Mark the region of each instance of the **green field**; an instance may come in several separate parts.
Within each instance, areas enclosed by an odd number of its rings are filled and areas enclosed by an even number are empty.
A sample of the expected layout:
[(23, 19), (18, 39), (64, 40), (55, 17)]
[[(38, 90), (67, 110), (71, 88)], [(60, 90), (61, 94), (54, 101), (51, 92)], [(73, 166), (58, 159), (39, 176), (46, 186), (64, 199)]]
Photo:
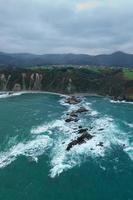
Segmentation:
[(133, 80), (133, 70), (128, 69), (124, 69), (123, 71), (124, 77), (125, 79), (129, 80)]

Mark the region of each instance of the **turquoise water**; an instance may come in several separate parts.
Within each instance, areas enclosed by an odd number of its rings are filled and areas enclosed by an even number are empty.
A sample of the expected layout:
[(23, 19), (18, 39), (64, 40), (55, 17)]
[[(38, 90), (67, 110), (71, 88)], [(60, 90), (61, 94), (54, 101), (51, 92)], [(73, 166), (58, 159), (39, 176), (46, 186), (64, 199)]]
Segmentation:
[[(83, 98), (81, 104), (90, 110), (87, 114), (81, 114), (77, 123), (65, 123), (66, 114), (72, 110), (76, 109), (81, 105), (71, 106), (64, 103), (64, 97), (58, 95), (48, 94), (24, 94), (18, 93), (18, 95), (11, 96), (5, 95), (0, 95), (0, 200), (44, 200), (123, 200), (133, 200), (133, 104), (127, 103), (112, 102), (108, 99), (97, 97), (89, 97)], [(75, 146), (67, 153), (65, 149), (70, 141), (77, 136), (77, 131), (79, 124), (90, 129), (90, 133), (94, 135), (93, 139), (88, 141), (84, 144)], [(104, 142), (104, 147), (96, 146), (100, 142)]]

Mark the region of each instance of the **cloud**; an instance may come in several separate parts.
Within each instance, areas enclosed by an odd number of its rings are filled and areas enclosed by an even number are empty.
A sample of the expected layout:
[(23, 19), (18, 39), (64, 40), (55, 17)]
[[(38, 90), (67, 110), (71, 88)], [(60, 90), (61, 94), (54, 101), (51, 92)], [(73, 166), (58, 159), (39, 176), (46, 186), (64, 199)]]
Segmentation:
[(94, 1), (84, 2), (78, 3), (76, 6), (77, 11), (81, 11), (86, 10), (93, 8), (94, 8), (99, 5), (99, 1), (96, 1), (92, 0)]
[(91, 54), (108, 53), (119, 50), (133, 53), (133, 48), (131, 44), (133, 43), (133, 38), (132, 34), (133, 30), (133, 24), (132, 22), (133, 14), (132, 10), (133, 6), (133, 2), (130, 0), (75, 0), (56, 0), (53, 4), (53, 0), (0, 0), (0, 51), (11, 52), (28, 52), (40, 54), (51, 53), (86, 53)]

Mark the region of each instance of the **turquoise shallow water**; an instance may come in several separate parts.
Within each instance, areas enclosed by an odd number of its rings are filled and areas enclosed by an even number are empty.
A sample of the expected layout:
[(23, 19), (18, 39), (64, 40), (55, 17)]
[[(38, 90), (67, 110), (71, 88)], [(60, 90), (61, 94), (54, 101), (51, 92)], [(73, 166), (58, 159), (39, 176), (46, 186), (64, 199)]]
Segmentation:
[[(133, 104), (112, 102), (108, 99), (97, 97), (89, 97), (83, 98), (81, 104), (90, 110), (87, 114), (81, 114), (79, 122), (67, 124), (64, 121), (66, 114), (72, 110), (77, 109), (80, 105), (74, 106), (70, 106), (64, 103), (64, 97), (50, 94), (20, 94), (10, 97), (7, 95), (0, 96), (0, 200), (19, 200), (23, 199), (28, 200), (81, 200), (133, 200)], [(76, 129), (81, 125), (90, 128), (90, 133), (96, 137), (82, 145), (75, 146), (70, 152), (66, 152), (66, 146), (77, 134)], [(104, 142), (104, 147), (96, 146), (100, 142)]]

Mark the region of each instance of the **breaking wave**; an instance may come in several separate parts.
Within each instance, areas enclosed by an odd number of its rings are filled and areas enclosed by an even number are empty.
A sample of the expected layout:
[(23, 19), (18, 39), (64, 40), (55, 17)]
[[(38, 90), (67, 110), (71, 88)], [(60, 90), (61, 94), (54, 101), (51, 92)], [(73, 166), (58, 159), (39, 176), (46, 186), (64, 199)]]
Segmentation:
[(8, 98), (16, 96), (20, 96), (24, 94), (48, 94), (57, 95), (61, 97), (65, 97), (67, 96), (59, 93), (50, 92), (38, 91), (28, 91), (14, 92), (10, 91), (12, 92), (0, 92), (0, 99), (4, 98)]
[(131, 102), (123, 100), (122, 101), (118, 100), (110, 100), (111, 103), (115, 103), (124, 104), (133, 104), (133, 102)]
[[(111, 151), (112, 145), (116, 145), (122, 147), (123, 151), (127, 153), (132, 160), (133, 158), (133, 144), (129, 140), (127, 133), (123, 132), (116, 121), (111, 117), (107, 115), (101, 115), (97, 110), (93, 109), (91, 103), (87, 102), (85, 98), (82, 99), (81, 103), (74, 105), (70, 105), (65, 102), (64, 95), (60, 102), (60, 104), (66, 107), (66, 110), (63, 114), (60, 119), (55, 120), (48, 123), (45, 123), (36, 127), (31, 127), (31, 135), (34, 139), (31, 140), (24, 143), (19, 143), (10, 148), (8, 151), (0, 153), (0, 167), (4, 167), (8, 165), (15, 160), (18, 156), (23, 155), (27, 157), (30, 157), (36, 161), (39, 156), (43, 154), (49, 149), (49, 153), (50, 161), (49, 160), (50, 168), (50, 177), (54, 178), (56, 176), (61, 174), (62, 172), (81, 164), (82, 162), (86, 161), (89, 157), (97, 160), (97, 157), (104, 157), (108, 151)], [(90, 134), (94, 136), (92, 139), (81, 145), (75, 145), (70, 151), (66, 151), (67, 146), (73, 139), (77, 138), (77, 134), (79, 126), (82, 126), (88, 128)], [(79, 120), (77, 123), (71, 122), (69, 123), (65, 122), (68, 113), (78, 109), (78, 108), (83, 106), (90, 111), (84, 115), (80, 114)], [(133, 124), (126, 124), (131, 128), (133, 127)], [(86, 121), (86, 116), (87, 118), (88, 121)], [(98, 144), (102, 143), (102, 145)]]
[(14, 161), (18, 156), (23, 155), (29, 157), (30, 157), (34, 160), (37, 161), (37, 157), (43, 154), (47, 149), (47, 148), (51, 146), (53, 141), (47, 136), (38, 136), (38, 137), (30, 141), (28, 141), (25, 143), (19, 143), (10, 148), (7, 152), (1, 152), (0, 155), (0, 168), (2, 168), (8, 165)]

